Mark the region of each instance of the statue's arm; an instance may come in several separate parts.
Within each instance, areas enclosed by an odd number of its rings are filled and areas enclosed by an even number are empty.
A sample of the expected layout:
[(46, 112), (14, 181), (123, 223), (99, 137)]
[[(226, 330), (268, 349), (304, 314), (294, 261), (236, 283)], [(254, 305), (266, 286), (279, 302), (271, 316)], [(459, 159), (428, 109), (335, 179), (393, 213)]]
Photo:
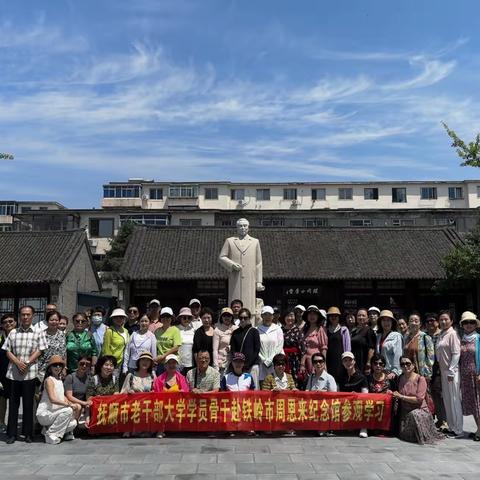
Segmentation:
[(219, 261), (222, 266), (228, 271), (232, 271), (235, 264), (229, 257), (230, 247), (229, 249), (229, 244), (228, 240), (225, 240), (225, 241), (219, 256)]
[(263, 271), (262, 256), (261, 252), (260, 243), (257, 239), (256, 246), (256, 271), (255, 269), (256, 275), (256, 281), (257, 285), (258, 283), (262, 284), (263, 282)]

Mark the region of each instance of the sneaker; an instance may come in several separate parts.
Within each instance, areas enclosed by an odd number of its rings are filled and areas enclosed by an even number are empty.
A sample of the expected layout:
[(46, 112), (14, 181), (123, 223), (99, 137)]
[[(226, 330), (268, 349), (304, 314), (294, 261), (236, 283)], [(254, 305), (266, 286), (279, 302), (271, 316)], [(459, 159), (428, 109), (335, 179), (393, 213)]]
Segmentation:
[(368, 436), (367, 429), (361, 429), (359, 435), (360, 438), (367, 438)]
[(53, 444), (51, 445), (59, 444), (61, 440), (57, 437), (54, 437), (49, 435), (45, 435), (45, 443), (48, 444)]
[(71, 441), (75, 439), (73, 432), (68, 432), (63, 436), (63, 440), (67, 441)]
[(165, 437), (165, 436), (164, 432), (159, 432), (156, 434), (156, 438), (157, 438), (161, 439)]
[(0, 434), (2, 434), (6, 433), (7, 429), (7, 426), (5, 424), (1, 424), (3, 425), (0, 425)]
[(12, 444), (16, 441), (16, 437), (12, 436), (11, 437), (7, 437), (6, 444)]
[(322, 431), (318, 431), (317, 433), (319, 437), (323, 437), (326, 436), (326, 432)]
[(334, 437), (337, 435), (331, 430), (330, 430), (326, 432), (325, 435), (327, 437)]
[(122, 438), (130, 438), (131, 435), (130, 432), (124, 432), (122, 436)]
[(285, 437), (294, 437), (296, 436), (296, 432), (294, 430), (290, 430), (283, 435)]
[(446, 433), (446, 438), (451, 439), (460, 439), (464, 438), (464, 434), (463, 432), (459, 434), (456, 433), (452, 431), (450, 431)]

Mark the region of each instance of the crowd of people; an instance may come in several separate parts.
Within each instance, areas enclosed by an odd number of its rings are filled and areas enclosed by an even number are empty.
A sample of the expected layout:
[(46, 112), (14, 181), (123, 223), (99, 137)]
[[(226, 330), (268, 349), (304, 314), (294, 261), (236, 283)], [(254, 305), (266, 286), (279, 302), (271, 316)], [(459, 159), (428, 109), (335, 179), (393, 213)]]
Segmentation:
[[(269, 306), (263, 306), (259, 320), (237, 299), (217, 314), (194, 298), (175, 315), (172, 309), (153, 298), (144, 315), (136, 305), (127, 309), (115, 308), (108, 316), (102, 306), (73, 316), (71, 325), (52, 303), (46, 306), (45, 319), (33, 325), (35, 310), (30, 306), (20, 307), (18, 322), (13, 313), (1, 316), (0, 384), (0, 430), (6, 432), (8, 444), (16, 441), (20, 399), (23, 406), (23, 434), (26, 442), (32, 442), (35, 422), (41, 426), (46, 443), (55, 444), (74, 438), (74, 429), (80, 424), (89, 425), (91, 397), (120, 393), (151, 392), (199, 392), (262, 390), (302, 390), (326, 392), (391, 393), (394, 399), (392, 433), (407, 441), (430, 444), (445, 437), (463, 438), (463, 415), (473, 415), (478, 429), (470, 436), (480, 442), (480, 334), (480, 322), (473, 312), (464, 312), (457, 324), (448, 310), (422, 315), (418, 311), (397, 319), (391, 311), (372, 307), (342, 314), (339, 308), (334, 306), (325, 311), (314, 305), (306, 307), (299, 305), (283, 314)], [(320, 435), (332, 436), (334, 432), (319, 430)], [(369, 434), (363, 428), (358, 434), (364, 439)], [(162, 431), (155, 434), (160, 438), (166, 434)], [(9, 420), (5, 424), (7, 403)]]

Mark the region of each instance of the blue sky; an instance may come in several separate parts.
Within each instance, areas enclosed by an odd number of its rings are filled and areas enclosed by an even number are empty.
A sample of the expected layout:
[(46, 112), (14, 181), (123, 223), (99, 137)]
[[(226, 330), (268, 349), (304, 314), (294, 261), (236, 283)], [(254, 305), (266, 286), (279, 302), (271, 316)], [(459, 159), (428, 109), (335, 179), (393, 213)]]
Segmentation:
[(461, 166), (440, 123), (442, 119), (469, 141), (480, 129), (480, 40), (478, 34), (479, 0), (452, 2), (434, 0), (390, 2), (384, 0), (314, 1), (141, 0), (23, 1), (0, 0), (0, 150), (15, 154), (15, 161), (0, 161), (0, 199), (57, 200), (74, 209), (99, 206), (103, 183), (141, 177), (165, 181), (327, 181), (455, 179), (480, 178), (480, 172)]

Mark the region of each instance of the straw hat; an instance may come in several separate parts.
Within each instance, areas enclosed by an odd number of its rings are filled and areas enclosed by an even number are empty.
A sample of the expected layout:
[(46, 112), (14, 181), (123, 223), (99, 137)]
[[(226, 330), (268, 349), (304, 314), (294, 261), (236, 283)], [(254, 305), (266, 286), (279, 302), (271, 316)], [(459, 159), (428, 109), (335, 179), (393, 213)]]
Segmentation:
[(477, 328), (480, 328), (480, 321), (474, 313), (469, 311), (466, 311), (462, 313), (460, 324), (461, 326), (463, 322), (471, 320), (475, 320), (477, 323)]
[(383, 318), (389, 318), (394, 321), (396, 320), (392, 312), (393, 311), (387, 310), (382, 310), (379, 315), (379, 320), (381, 320)]
[(330, 307), (327, 312), (327, 316), (330, 315), (341, 315), (341, 312), (338, 307)]
[(57, 355), (53, 355), (49, 360), (47, 368), (55, 364), (61, 364), (64, 366), (66, 365), (65, 361), (61, 356)]

